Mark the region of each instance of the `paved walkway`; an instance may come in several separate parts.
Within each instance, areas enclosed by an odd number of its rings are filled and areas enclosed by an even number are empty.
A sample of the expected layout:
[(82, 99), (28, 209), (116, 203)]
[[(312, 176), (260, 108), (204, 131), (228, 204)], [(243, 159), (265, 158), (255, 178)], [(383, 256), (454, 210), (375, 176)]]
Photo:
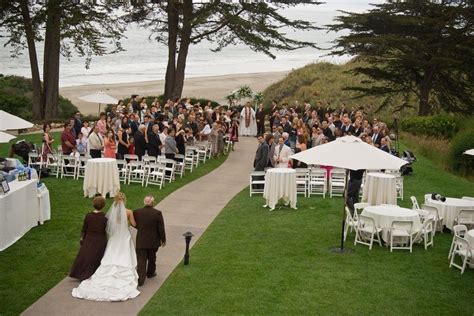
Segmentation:
[(165, 222), (167, 238), (167, 245), (157, 253), (157, 267), (158, 277), (151, 279), (147, 279), (144, 286), (138, 288), (142, 292), (137, 298), (122, 302), (96, 302), (76, 299), (71, 296), (72, 289), (78, 286), (79, 282), (69, 277), (65, 278), (25, 311), (23, 315), (130, 315), (136, 315), (157, 291), (174, 269), (182, 260), (185, 248), (183, 233), (190, 230), (195, 236), (192, 240), (191, 247), (197, 241), (206, 229), (225, 206), (235, 195), (248, 185), (249, 174), (251, 170), (257, 143), (255, 138), (241, 137), (240, 142), (236, 145), (236, 149), (219, 168), (175, 191), (160, 202), (157, 206), (163, 213)]

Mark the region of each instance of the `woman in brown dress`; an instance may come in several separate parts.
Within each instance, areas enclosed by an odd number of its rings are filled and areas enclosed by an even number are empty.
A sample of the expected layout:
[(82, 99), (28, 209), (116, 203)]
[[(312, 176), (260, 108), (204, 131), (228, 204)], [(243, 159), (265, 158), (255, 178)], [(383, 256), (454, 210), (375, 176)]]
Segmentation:
[(105, 205), (105, 200), (102, 196), (98, 196), (93, 199), (93, 205), (95, 210), (87, 214), (85, 217), (80, 241), (81, 247), (77, 256), (71, 269), (70, 276), (71, 277), (81, 280), (81, 281), (87, 279), (92, 276), (100, 264), (106, 248), (107, 242), (106, 225), (107, 227), (107, 219), (102, 211)]

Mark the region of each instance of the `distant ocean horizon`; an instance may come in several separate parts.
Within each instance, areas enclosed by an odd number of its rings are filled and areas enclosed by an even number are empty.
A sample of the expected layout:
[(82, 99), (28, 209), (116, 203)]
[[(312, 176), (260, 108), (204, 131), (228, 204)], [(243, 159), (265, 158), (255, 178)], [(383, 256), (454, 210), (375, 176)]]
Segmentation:
[[(217, 53), (211, 52), (212, 44), (205, 42), (190, 47), (186, 70), (186, 78), (251, 73), (286, 71), (301, 67), (311, 63), (325, 61), (335, 63), (343, 63), (349, 60), (351, 56), (334, 57), (326, 56), (333, 40), (340, 34), (328, 33), (324, 30), (290, 33), (291, 38), (302, 40), (316, 42), (323, 50), (307, 48), (291, 51), (274, 51), (276, 58), (272, 59), (264, 54), (254, 52), (249, 48), (243, 45), (230, 46)], [(167, 62), (167, 48), (153, 40), (149, 40), (150, 30), (130, 26), (126, 32), (122, 44), (125, 51), (117, 54), (93, 57), (89, 70), (85, 68), (84, 59), (75, 56), (70, 59), (62, 58), (60, 68), (60, 87), (94, 84), (110, 84), (149, 81), (164, 79)], [(281, 12), (286, 16), (293, 19), (308, 20), (321, 27), (332, 23), (334, 17), (341, 14), (337, 10), (356, 12), (367, 11), (370, 7), (369, 3), (381, 3), (383, 0), (327, 0), (325, 4), (316, 6), (312, 5), (299, 5)], [(16, 75), (31, 77), (27, 50), (23, 51), (23, 55), (17, 58), (11, 58), (10, 47), (4, 47), (5, 38), (0, 38), (0, 73), (6, 75)], [(38, 58), (42, 62), (43, 42), (37, 45)]]

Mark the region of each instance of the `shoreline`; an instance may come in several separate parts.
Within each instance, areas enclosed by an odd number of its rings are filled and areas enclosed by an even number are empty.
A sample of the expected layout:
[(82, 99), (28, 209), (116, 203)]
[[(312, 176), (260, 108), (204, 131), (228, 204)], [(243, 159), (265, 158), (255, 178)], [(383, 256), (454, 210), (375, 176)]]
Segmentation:
[[(184, 80), (183, 97), (187, 96), (199, 98), (205, 98), (216, 101), (220, 103), (227, 103), (225, 97), (235, 90), (244, 85), (248, 85), (253, 91), (258, 92), (262, 91), (272, 84), (284, 78), (291, 70), (286, 71), (264, 72), (197, 77), (188, 78)], [(161, 95), (164, 89), (164, 79), (148, 81), (111, 84), (92, 84), (64, 87), (60, 87), (60, 95), (71, 100), (84, 115), (98, 114), (99, 105), (95, 103), (90, 103), (80, 100), (79, 97), (85, 95), (94, 93), (101, 90), (118, 99), (129, 97), (133, 94), (146, 96)], [(104, 105), (100, 108), (103, 109)]]

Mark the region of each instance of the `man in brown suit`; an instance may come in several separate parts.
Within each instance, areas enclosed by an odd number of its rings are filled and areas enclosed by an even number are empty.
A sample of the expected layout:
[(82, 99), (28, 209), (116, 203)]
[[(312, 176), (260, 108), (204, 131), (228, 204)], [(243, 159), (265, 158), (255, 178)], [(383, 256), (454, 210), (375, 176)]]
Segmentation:
[(136, 241), (137, 267), (138, 277), (139, 275), (138, 284), (140, 286), (144, 284), (146, 277), (151, 278), (156, 276), (156, 253), (161, 245), (163, 248), (166, 244), (166, 237), (162, 212), (154, 208), (154, 200), (153, 196), (149, 195), (144, 198), (144, 207), (136, 210), (133, 213), (136, 223), (137, 234)]

